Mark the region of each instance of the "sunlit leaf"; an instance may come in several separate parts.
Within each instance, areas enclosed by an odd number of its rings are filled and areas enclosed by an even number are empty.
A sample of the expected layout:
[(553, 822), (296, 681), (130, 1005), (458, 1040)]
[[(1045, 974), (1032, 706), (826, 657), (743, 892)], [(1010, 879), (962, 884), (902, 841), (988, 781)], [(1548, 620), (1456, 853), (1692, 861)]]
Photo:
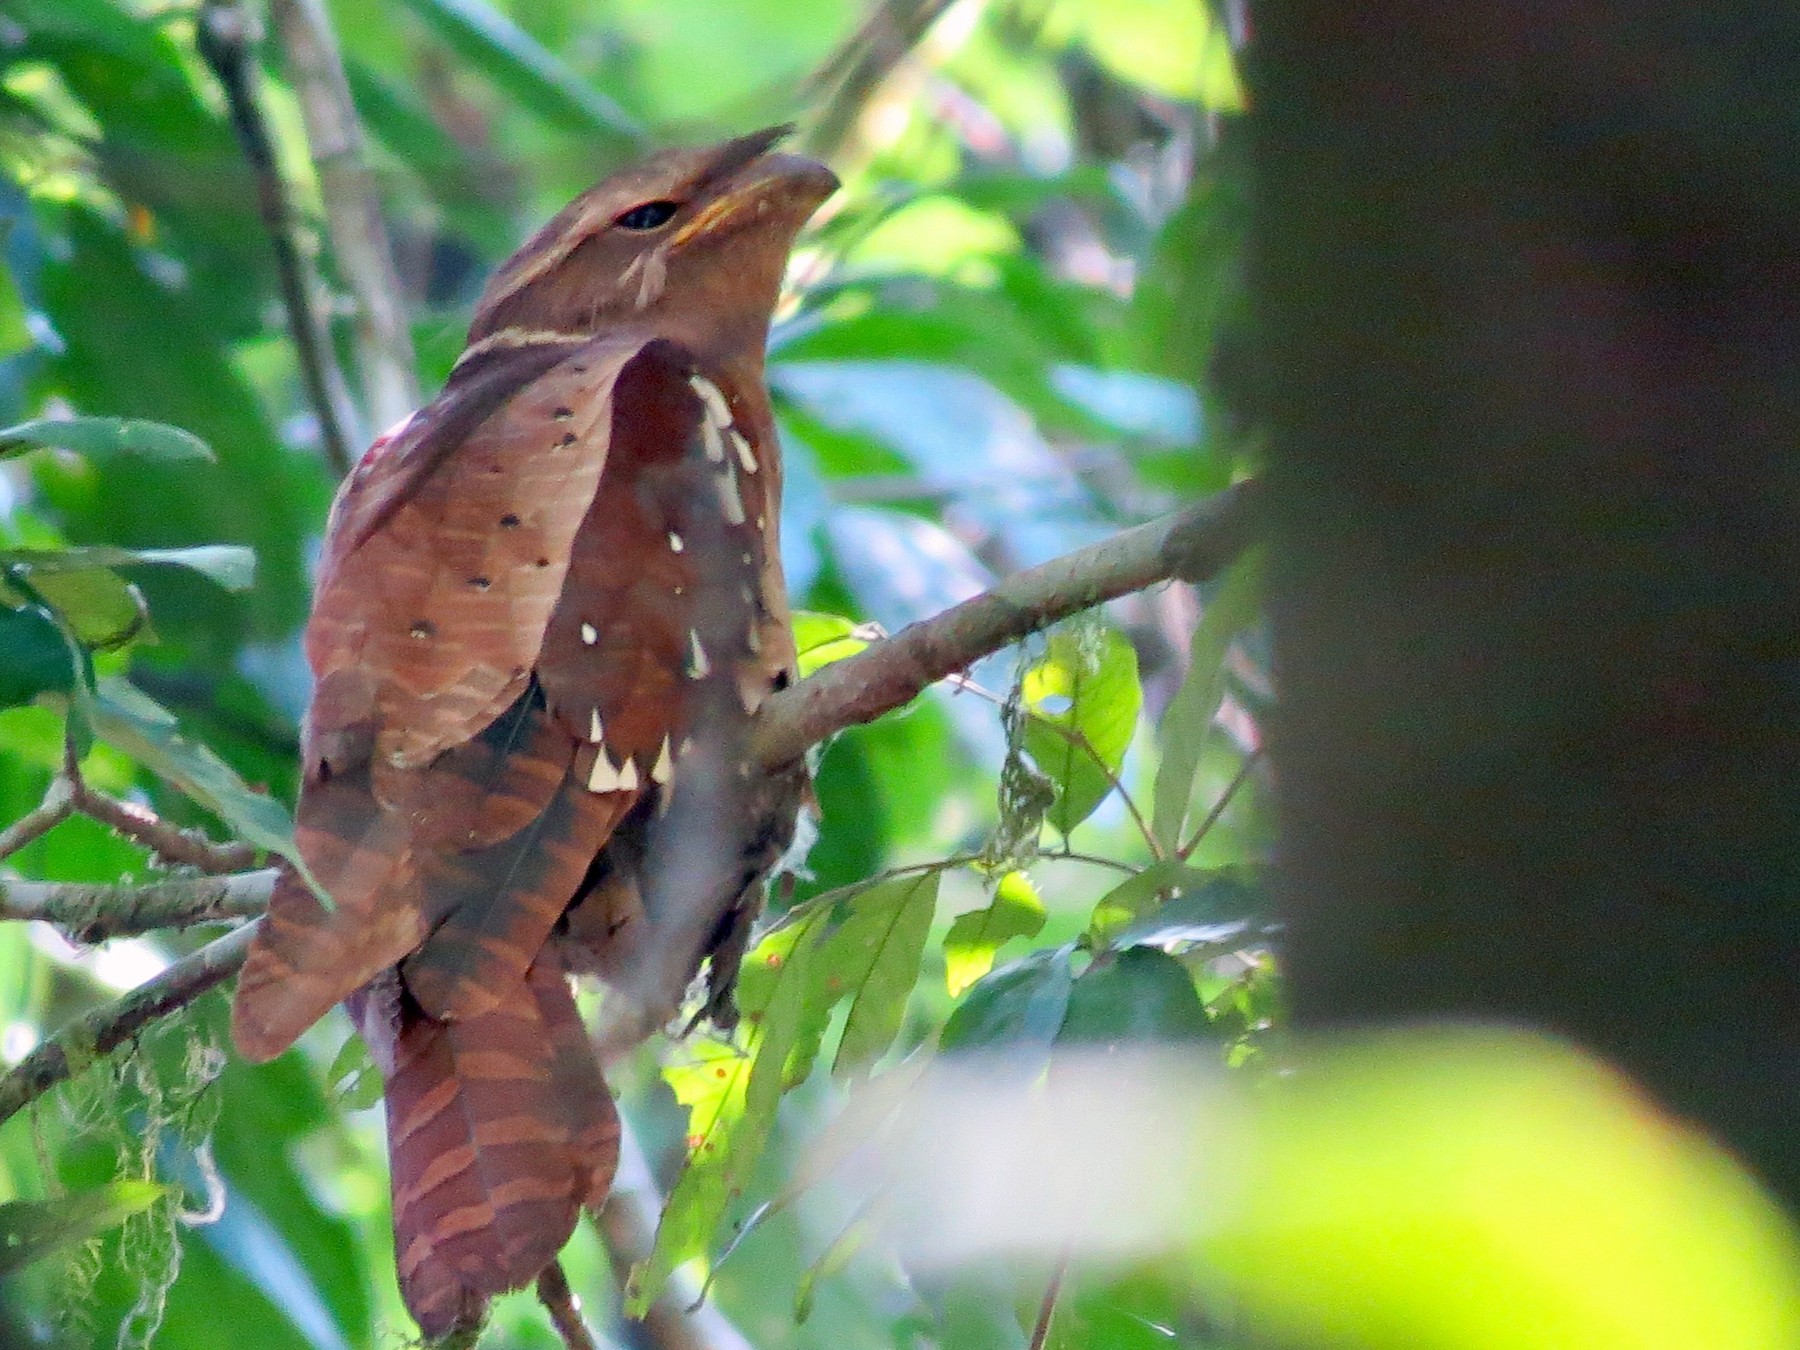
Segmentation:
[(208, 444), (181, 428), (145, 420), (109, 417), (75, 417), (63, 419), (39, 419), (0, 429), (0, 458), (43, 446), (76, 452), (102, 463), (115, 456), (126, 454), (154, 460), (216, 460)]
[(947, 991), (956, 998), (991, 970), (998, 949), (1014, 937), (1033, 937), (1042, 929), (1046, 918), (1046, 909), (1028, 875), (1017, 870), (1006, 873), (996, 885), (992, 899), (986, 907), (956, 916), (944, 940)]
[(1260, 552), (1253, 552), (1237, 562), (1204, 611), (1192, 639), (1188, 671), (1175, 697), (1170, 701), (1159, 726), (1161, 757), (1153, 788), (1152, 831), (1167, 851), (1180, 848), (1194, 783), (1211, 724), (1224, 694), (1223, 662), (1234, 636), (1254, 621), (1261, 605), (1262, 569)]
[(122, 1179), (96, 1190), (80, 1192), (44, 1201), (13, 1201), (0, 1204), (0, 1275), (5, 1275), (63, 1248), (109, 1230), (152, 1205), (169, 1192), (167, 1187), (150, 1181)]
[(338, 1108), (349, 1111), (367, 1109), (380, 1101), (383, 1093), (383, 1081), (361, 1035), (352, 1034), (344, 1043), (326, 1072), (326, 1087)]
[(993, 1050), (1026, 1047), (1046, 1047), (1054, 1040), (1064, 1021), (1073, 984), (1072, 945), (1034, 953), (993, 971), (976, 983), (949, 1017), (939, 1042), (945, 1050)]
[(1209, 875), (1192, 868), (1180, 860), (1171, 858), (1153, 863), (1115, 886), (1096, 903), (1088, 928), (1090, 939), (1097, 944), (1104, 944), (1118, 929), (1153, 909), (1159, 897), (1188, 884), (1204, 882)]
[(895, 879), (861, 890), (843, 903), (848, 915), (820, 944), (815, 965), (831, 1002), (847, 994), (851, 1006), (832, 1067), (840, 1075), (864, 1070), (888, 1050), (900, 1028), (906, 1005), (918, 978), (919, 967), (934, 914), (941, 873), (934, 871)]
[(798, 609), (792, 616), (800, 676), (804, 678), (822, 667), (856, 654), (883, 635), (878, 626), (858, 623), (844, 616)]
[(728, 1206), (742, 1195), (773, 1123), (776, 1105), (791, 1076), (790, 1057), (816, 1043), (824, 1014), (809, 997), (815, 981), (810, 965), (823, 929), (823, 912), (770, 935), (746, 957), (737, 993), (747, 1050), (717, 1043), (699, 1043), (683, 1062), (665, 1068), (665, 1078), (689, 1113), (687, 1162), (668, 1199), (650, 1256), (633, 1270), (627, 1296), (628, 1315), (641, 1318), (677, 1267), (705, 1254)]
[(1141, 699), (1135, 651), (1122, 636), (1111, 630), (1062, 630), (1051, 635), (1044, 656), (1025, 671), (1020, 689), (1030, 716), (1023, 728), (1023, 747), (1056, 786), (1057, 797), (1046, 817), (1064, 835), (1089, 816), (1110, 792), (1137, 725)]
[[(99, 652), (122, 646), (147, 632), (148, 608), (139, 589), (108, 569), (89, 565), (69, 570), (33, 570), (27, 579), (34, 597), (27, 597), (21, 589), (0, 582), (0, 603), (23, 605), (29, 599), (40, 600), (56, 613), (83, 645)], [(6, 560), (16, 560), (28, 551), (7, 551)]]

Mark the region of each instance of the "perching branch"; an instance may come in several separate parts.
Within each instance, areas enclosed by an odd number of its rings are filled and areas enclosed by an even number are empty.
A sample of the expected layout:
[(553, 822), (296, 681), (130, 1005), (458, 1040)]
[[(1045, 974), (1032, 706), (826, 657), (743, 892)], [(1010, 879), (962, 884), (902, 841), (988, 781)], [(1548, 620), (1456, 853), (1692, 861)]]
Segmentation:
[(92, 1011), (58, 1030), (0, 1080), (0, 1123), (56, 1085), (86, 1070), (138, 1034), (154, 1021), (184, 1007), (231, 976), (241, 964), (257, 926), (253, 920), (175, 962), (151, 980), (117, 1000)]
[[(1255, 484), (1246, 482), (1196, 506), (1018, 574), (970, 600), (904, 630), (770, 698), (760, 713), (751, 752), (768, 769), (785, 766), (834, 733), (902, 705), (936, 682), (1021, 638), (1093, 605), (1170, 579), (1205, 580), (1230, 562), (1250, 540)], [(235, 972), (255, 930), (254, 920), (175, 964), (146, 985), (60, 1031), (0, 1081), (0, 1123), (32, 1099), (123, 1042), (156, 1017), (175, 1011)], [(276, 874), (270, 869), (229, 877), (158, 883), (147, 887), (85, 888), (26, 882), (0, 882), (0, 918), (62, 919), (91, 933), (141, 932), (146, 916), (161, 913), (173, 927), (261, 909)], [(102, 899), (115, 903), (121, 917), (97, 915), (89, 906)]]
[(75, 943), (88, 944), (165, 929), (180, 929), (207, 923), (253, 918), (265, 910), (278, 873), (273, 867), (233, 875), (175, 879), (150, 883), (106, 884), (60, 883), (0, 878), (0, 921), (47, 921), (64, 931)]
[(336, 271), (355, 302), (356, 349), (367, 408), (376, 427), (386, 427), (405, 417), (420, 404), (411, 334), (401, 304), (401, 289), (374, 183), (363, 155), (363, 135), (345, 75), (335, 35), (321, 0), (273, 0), (271, 7), (288, 76), (298, 96), (323, 205)]
[(260, 850), (243, 842), (218, 843), (195, 831), (184, 829), (163, 820), (146, 808), (117, 800), (88, 786), (76, 774), (70, 785), (72, 809), (105, 825), (146, 848), (165, 861), (191, 867), (213, 875), (242, 871), (256, 863)]
[(559, 1261), (553, 1260), (538, 1277), (536, 1289), (540, 1302), (547, 1312), (567, 1350), (598, 1350), (596, 1341), (582, 1318), (578, 1300), (572, 1291)]
[(319, 288), (296, 236), (292, 206), (255, 88), (257, 71), (253, 50), (255, 20), (234, 0), (206, 0), (197, 25), (197, 48), (223, 89), (235, 129), (257, 185), (258, 206), (275, 255), (279, 284), (304, 384), (318, 422), (325, 457), (338, 477), (349, 473), (356, 418), (341, 371), (331, 353), (330, 339), (321, 306), (314, 300)]
[(752, 742), (754, 760), (770, 769), (794, 762), (811, 746), (849, 726), (867, 722), (911, 700), (930, 685), (1031, 634), (1087, 608), (1170, 579), (1200, 581), (1212, 577), (1243, 549), (1251, 531), (1255, 483), (1245, 482), (1199, 504), (1007, 578), (992, 589), (821, 670), (791, 689), (772, 696), (760, 713)]
[(40, 805), (0, 833), (0, 861), (28, 846), (74, 813), (73, 795), (68, 780), (59, 777), (53, 780), (50, 788)]

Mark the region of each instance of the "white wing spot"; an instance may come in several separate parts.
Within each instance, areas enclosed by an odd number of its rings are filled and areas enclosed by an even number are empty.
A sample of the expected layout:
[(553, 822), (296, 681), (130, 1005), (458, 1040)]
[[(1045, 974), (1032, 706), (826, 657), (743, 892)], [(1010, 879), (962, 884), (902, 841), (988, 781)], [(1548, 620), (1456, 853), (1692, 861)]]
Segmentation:
[(706, 653), (696, 630), (690, 630), (691, 646), (691, 658), (688, 674), (690, 678), (697, 680), (705, 678), (710, 671), (710, 664)]
[(597, 745), (603, 742), (604, 736), (602, 721), (600, 713), (597, 707), (591, 710), (591, 719), (588, 739)]
[(747, 439), (734, 428), (729, 428), (728, 435), (736, 451), (738, 460), (746, 473), (755, 474), (759, 467), (751, 446)]
[(682, 552), (685, 546), (682, 538), (676, 531), (669, 531), (667, 537), (670, 550), (674, 553), (678, 554)]
[(688, 378), (690, 386), (706, 407), (709, 417), (722, 427), (729, 426), (733, 420), (729, 404), (719, 387), (705, 376), (695, 373)]
[[(625, 786), (621, 771), (614, 766), (603, 747), (596, 747), (595, 760), (587, 781), (588, 790), (597, 794), (623, 790)], [(633, 786), (635, 786), (635, 770), (633, 770)]]
[(582, 623), (580, 630), (581, 637), (584, 645), (595, 645), (598, 636), (596, 628), (592, 624)]
[(745, 523), (746, 517), (735, 474), (728, 469), (724, 472), (716, 475), (716, 482), (723, 511), (729, 523), (733, 525), (741, 525)]
[(651, 779), (660, 784), (669, 784), (673, 775), (673, 768), (669, 738), (666, 734), (662, 741), (657, 759), (650, 772)]
[(620, 790), (635, 790), (639, 785), (638, 775), (634, 759), (626, 758), (623, 763), (619, 772), (619, 784)]
[(709, 461), (722, 464), (725, 460), (724, 444), (718, 425), (708, 416), (701, 421), (700, 428), (706, 456)]

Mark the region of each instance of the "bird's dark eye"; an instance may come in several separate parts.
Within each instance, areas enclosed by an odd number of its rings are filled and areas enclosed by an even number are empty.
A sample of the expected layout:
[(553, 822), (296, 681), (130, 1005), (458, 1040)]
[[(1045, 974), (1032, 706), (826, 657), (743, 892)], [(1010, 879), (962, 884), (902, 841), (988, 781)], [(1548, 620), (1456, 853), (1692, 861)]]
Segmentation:
[(645, 231), (656, 229), (669, 221), (678, 211), (678, 203), (666, 200), (660, 200), (641, 204), (630, 209), (618, 217), (615, 223), (626, 230)]

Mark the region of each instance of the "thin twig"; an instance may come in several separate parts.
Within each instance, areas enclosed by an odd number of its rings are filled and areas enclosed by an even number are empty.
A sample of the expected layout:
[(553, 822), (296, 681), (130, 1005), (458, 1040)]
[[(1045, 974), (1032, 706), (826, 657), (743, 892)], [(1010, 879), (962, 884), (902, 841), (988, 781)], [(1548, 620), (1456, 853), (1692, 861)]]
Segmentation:
[(908, 702), (933, 683), (1050, 624), (1105, 601), (1174, 578), (1192, 581), (1207, 580), (1239, 554), (1252, 534), (1255, 484), (1246, 481), (1200, 504), (1009, 577), (994, 588), (819, 671), (796, 686), (772, 696), (762, 707), (752, 743), (754, 760), (768, 769), (791, 764), (813, 745), (847, 726), (867, 722)]
[(807, 150), (823, 159), (834, 159), (842, 152), (866, 106), (955, 0), (882, 0), (858, 29), (835, 50), (808, 81), (809, 92), (830, 93), (807, 134)]
[(365, 402), (374, 426), (387, 427), (406, 416), (420, 404), (413, 345), (402, 302), (402, 293), (374, 182), (364, 157), (364, 140), (332, 26), (321, 0), (273, 0), (271, 7), (288, 77), (297, 94), (318, 181), (336, 271), (355, 303), (357, 367), (362, 379)]
[(40, 805), (0, 833), (0, 860), (22, 850), (75, 813), (70, 785), (66, 778), (58, 776), (51, 783)]
[(89, 787), (78, 778), (73, 785), (73, 809), (94, 819), (147, 848), (166, 862), (193, 867), (214, 876), (242, 871), (255, 865), (261, 851), (243, 842), (217, 843), (200, 833), (167, 823), (146, 808), (118, 800)]
[[(650, 1255), (662, 1202), (642, 1150), (628, 1124), (622, 1130), (620, 1160), (613, 1190), (597, 1219), (617, 1282), (624, 1289), (633, 1266)], [(645, 1339), (661, 1350), (753, 1350), (749, 1341), (712, 1302), (700, 1302), (694, 1280), (684, 1271), (678, 1271), (643, 1320)]]
[(1219, 820), (1236, 794), (1248, 780), (1254, 767), (1262, 756), (1262, 746), (1257, 746), (1245, 755), (1236, 773), (1190, 838), (1178, 851), (1177, 855), (1183, 862), (1188, 859), (1207, 833)]
[(279, 284), (305, 388), (319, 424), (322, 447), (330, 467), (340, 477), (350, 472), (355, 416), (341, 372), (332, 356), (322, 307), (314, 301), (319, 289), (296, 237), (293, 213), (270, 133), (256, 94), (257, 65), (254, 57), (255, 21), (236, 0), (206, 0), (196, 28), (197, 48), (223, 89), (236, 133), (256, 181), (259, 209), (275, 255)]
[(596, 1341), (582, 1318), (578, 1300), (572, 1291), (560, 1263), (553, 1260), (538, 1277), (536, 1291), (540, 1301), (548, 1313), (567, 1350), (598, 1350)]
[(187, 1005), (238, 971), (258, 924), (252, 921), (175, 962), (151, 980), (117, 1000), (96, 1009), (61, 1028), (0, 1079), (0, 1123), (56, 1085), (85, 1071), (158, 1019)]
[(0, 877), (0, 921), (44, 921), (54, 924), (83, 946), (164, 929), (181, 929), (208, 923), (256, 917), (265, 910), (278, 873), (273, 867), (239, 874), (104, 885), (19, 880)]
[(1043, 1295), (1029, 1345), (1027, 1350), (1044, 1350), (1048, 1337), (1055, 1310), (1070, 1263), (1070, 1253), (1066, 1246), (1052, 1272)]

